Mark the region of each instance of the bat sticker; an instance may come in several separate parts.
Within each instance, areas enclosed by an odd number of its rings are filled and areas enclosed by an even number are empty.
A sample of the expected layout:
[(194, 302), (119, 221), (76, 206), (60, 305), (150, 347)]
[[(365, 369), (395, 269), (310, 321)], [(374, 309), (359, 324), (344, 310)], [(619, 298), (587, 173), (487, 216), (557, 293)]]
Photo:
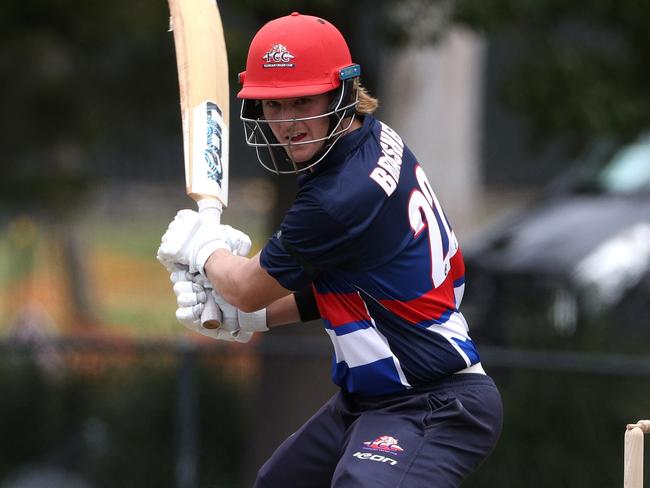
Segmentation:
[(215, 196), (226, 204), (228, 192), (228, 128), (222, 116), (222, 112), (216, 103), (208, 100), (201, 103), (193, 108), (193, 137), (194, 141), (192, 153), (192, 192), (200, 194)]
[(207, 174), (208, 178), (215, 181), (222, 188), (223, 170), (222, 158), (223, 140), (222, 128), (218, 122), (222, 121), (221, 112), (216, 104), (212, 102), (207, 102), (206, 107), (206, 124), (207, 134), (206, 147), (204, 153), (208, 173)]

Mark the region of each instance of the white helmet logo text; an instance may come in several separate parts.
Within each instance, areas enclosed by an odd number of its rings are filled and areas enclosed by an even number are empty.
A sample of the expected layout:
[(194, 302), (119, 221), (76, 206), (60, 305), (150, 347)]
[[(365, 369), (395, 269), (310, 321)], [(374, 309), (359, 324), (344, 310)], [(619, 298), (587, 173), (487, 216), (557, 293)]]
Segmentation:
[(274, 68), (278, 67), (281, 68), (294, 67), (295, 63), (290, 62), (296, 57), (290, 53), (284, 45), (280, 44), (274, 44), (272, 48), (267, 52), (266, 52), (262, 58), (265, 62), (263, 66), (265, 68)]

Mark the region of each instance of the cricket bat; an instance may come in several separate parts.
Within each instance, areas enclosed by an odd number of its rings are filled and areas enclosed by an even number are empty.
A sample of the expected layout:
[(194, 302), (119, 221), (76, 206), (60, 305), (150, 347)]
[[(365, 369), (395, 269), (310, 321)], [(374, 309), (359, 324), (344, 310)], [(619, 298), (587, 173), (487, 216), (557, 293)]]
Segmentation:
[[(197, 202), (200, 213), (219, 222), (223, 209), (228, 204), (229, 90), (227, 53), (220, 14), (215, 0), (168, 0), (170, 12), (170, 29), (173, 33), (178, 73), (182, 124), (186, 188), (187, 194)], [(208, 299), (201, 318), (204, 327), (215, 328), (220, 326), (220, 312), (209, 292)]]

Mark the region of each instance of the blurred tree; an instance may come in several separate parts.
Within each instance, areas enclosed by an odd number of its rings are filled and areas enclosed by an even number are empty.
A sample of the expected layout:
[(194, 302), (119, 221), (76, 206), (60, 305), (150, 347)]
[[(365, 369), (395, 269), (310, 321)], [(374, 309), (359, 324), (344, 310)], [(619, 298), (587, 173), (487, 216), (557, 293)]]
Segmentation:
[(509, 64), (510, 69), (503, 77), (502, 94), (505, 104), (523, 115), (531, 124), (536, 139), (543, 142), (559, 135), (571, 135), (577, 150), (596, 136), (611, 136), (621, 139), (631, 139), (650, 126), (650, 67), (647, 62), (647, 53), (650, 46), (650, 31), (647, 26), (650, 3), (636, 0), (593, 0), (579, 3), (569, 0), (543, 0), (477, 1), (458, 0), (454, 19), (495, 39), (506, 40), (512, 48), (513, 57)]
[[(152, 130), (170, 133), (179, 125), (173, 104), (169, 109), (169, 101), (178, 97), (174, 70), (173, 46), (166, 30), (168, 15), (165, 3), (158, 6), (143, 0), (104, 2), (93, 0), (81, 3), (70, 0), (60, 0), (56, 2), (7, 0), (0, 7), (1, 44), (0, 53), (0, 72), (4, 85), (2, 96), (4, 123), (1, 138), (5, 159), (14, 171), (37, 170), (29, 175), (61, 175), (64, 179), (75, 180), (74, 176), (94, 172), (98, 150), (133, 143), (131, 150), (137, 150), (139, 142)], [(49, 201), (53, 194), (64, 193), (52, 187), (43, 197)], [(63, 203), (70, 202), (73, 196), (68, 193)]]
[(393, 0), (387, 3), (387, 9), (383, 17), (384, 34), (389, 42), (396, 45), (415, 44), (428, 44), (437, 42), (447, 31), (450, 25), (455, 5), (455, 0)]
[(173, 45), (167, 32), (168, 14), (164, 2), (159, 7), (143, 0), (125, 0), (113, 2), (60, 0), (56, 2), (8, 0), (0, 4), (0, 76), (3, 81), (2, 102), (4, 123), (0, 138), (4, 163), (3, 177), (0, 181), (0, 204), (8, 217), (15, 213), (35, 215), (42, 223), (52, 224), (50, 236), (62, 250), (67, 271), (74, 318), (81, 323), (92, 323), (94, 319), (84, 273), (82, 247), (75, 228), (77, 210), (85, 204), (95, 178), (102, 173), (101, 163), (118, 166), (124, 153), (132, 153), (131, 161), (146, 158), (143, 144), (154, 132), (159, 139), (173, 132), (178, 134), (179, 118), (171, 101), (178, 97), (174, 70)]

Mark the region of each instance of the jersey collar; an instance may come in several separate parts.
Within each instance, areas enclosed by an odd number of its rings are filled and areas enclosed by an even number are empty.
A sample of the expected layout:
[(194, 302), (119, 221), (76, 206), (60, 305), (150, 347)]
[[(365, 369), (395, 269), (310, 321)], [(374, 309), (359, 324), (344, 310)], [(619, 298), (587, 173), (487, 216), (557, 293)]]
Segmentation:
[(298, 181), (299, 186), (301, 186), (312, 178), (321, 173), (343, 164), (349, 154), (359, 147), (365, 140), (371, 131), (376, 119), (371, 115), (363, 115), (363, 126), (345, 135), (338, 140), (324, 159), (314, 166), (313, 170), (303, 175), (299, 176)]

